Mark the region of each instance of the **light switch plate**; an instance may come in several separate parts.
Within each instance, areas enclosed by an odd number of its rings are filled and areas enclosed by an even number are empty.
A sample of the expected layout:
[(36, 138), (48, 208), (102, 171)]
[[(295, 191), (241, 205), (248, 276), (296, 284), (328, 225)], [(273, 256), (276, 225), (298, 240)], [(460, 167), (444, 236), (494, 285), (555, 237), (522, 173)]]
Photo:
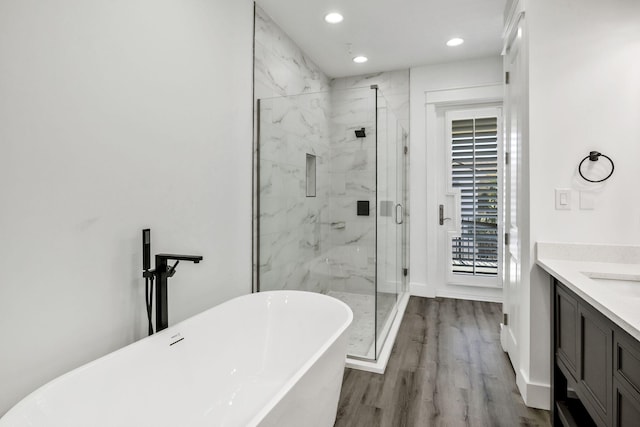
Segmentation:
[(555, 191), (555, 210), (571, 210), (571, 189), (556, 188)]

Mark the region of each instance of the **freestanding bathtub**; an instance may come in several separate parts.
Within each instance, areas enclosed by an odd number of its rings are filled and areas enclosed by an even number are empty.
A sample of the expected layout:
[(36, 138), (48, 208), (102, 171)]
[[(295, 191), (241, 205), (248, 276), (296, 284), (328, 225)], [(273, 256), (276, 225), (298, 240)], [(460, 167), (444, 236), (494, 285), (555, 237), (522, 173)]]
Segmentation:
[(274, 291), (253, 294), (236, 298), (76, 369), (46, 384), (25, 398), (0, 419), (0, 427), (45, 426), (120, 427), (263, 426), (332, 426), (335, 420), (346, 355), (346, 332), (353, 316), (348, 306), (333, 298), (319, 294), (296, 291)]

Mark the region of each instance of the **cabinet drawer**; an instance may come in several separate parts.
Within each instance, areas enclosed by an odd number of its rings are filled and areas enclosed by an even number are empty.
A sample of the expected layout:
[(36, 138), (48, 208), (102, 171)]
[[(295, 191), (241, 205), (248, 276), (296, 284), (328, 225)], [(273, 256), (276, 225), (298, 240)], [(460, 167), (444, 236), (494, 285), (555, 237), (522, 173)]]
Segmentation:
[(620, 382), (625, 383), (640, 397), (640, 344), (635, 340), (622, 331), (616, 330), (614, 334), (614, 375)]

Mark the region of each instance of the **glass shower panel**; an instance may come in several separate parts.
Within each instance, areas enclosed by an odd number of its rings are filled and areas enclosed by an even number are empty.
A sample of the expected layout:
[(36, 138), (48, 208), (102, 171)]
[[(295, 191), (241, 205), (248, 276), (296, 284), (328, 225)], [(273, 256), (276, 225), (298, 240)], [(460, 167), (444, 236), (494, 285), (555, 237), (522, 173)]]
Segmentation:
[(331, 257), (334, 267), (334, 273), (328, 294), (342, 300), (350, 306), (355, 314), (350, 330), (349, 355), (367, 359), (375, 359), (376, 319), (375, 311), (376, 305), (375, 283), (376, 259), (376, 129), (375, 90), (367, 87), (332, 92), (331, 107), (331, 180), (332, 188), (330, 202), (330, 237), (333, 253)]
[(400, 260), (402, 284), (400, 290), (400, 294), (406, 293), (408, 288), (409, 258), (409, 249), (410, 245), (409, 238), (409, 159), (408, 151), (409, 147), (409, 135), (408, 131), (403, 125), (399, 125), (399, 130), (400, 138), (402, 142), (399, 148), (401, 157), (398, 164), (401, 169), (401, 179), (399, 183), (399, 192), (402, 196), (401, 200), (402, 208), (402, 225), (401, 238), (399, 243), (400, 247)]
[(377, 187), (377, 192), (379, 212), (377, 218), (377, 247), (378, 261), (376, 299), (377, 303), (376, 316), (376, 333), (377, 337), (376, 356), (378, 356), (397, 312), (397, 304), (399, 295), (403, 290), (403, 278), (402, 269), (403, 265), (404, 209), (404, 147), (403, 130), (382, 92), (378, 90), (377, 109), (378, 150)]
[[(328, 93), (311, 93), (295, 96), (262, 99), (258, 101), (258, 163), (257, 167), (259, 192), (257, 201), (258, 205), (258, 289), (262, 291), (286, 289), (325, 292), (330, 271), (330, 263), (324, 263), (322, 255), (330, 250), (329, 228), (330, 168), (330, 135), (328, 111), (330, 98)], [(310, 192), (311, 178), (314, 186)]]
[[(352, 308), (354, 315), (348, 347), (349, 355), (369, 360), (376, 357), (376, 166), (376, 92), (369, 87), (264, 99), (258, 101), (258, 228), (258, 291), (290, 289), (324, 293), (342, 300)], [(313, 175), (308, 168), (312, 163), (315, 167), (315, 197), (309, 195), (309, 179)]]

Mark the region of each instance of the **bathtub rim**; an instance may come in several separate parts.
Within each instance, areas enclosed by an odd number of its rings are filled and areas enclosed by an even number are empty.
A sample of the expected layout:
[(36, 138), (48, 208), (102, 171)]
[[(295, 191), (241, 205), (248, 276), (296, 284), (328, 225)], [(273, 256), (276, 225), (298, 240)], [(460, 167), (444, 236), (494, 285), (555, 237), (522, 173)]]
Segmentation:
[[(346, 333), (353, 320), (353, 312), (347, 304), (331, 296), (319, 293), (306, 291), (286, 290), (271, 290), (273, 291), (254, 292), (250, 295), (257, 294), (285, 293), (289, 292), (311, 294), (321, 298), (328, 298), (332, 300), (345, 308), (348, 315), (347, 321), (340, 326), (337, 331), (333, 333), (311, 357), (307, 359), (297, 371), (292, 375), (289, 378), (267, 403), (249, 422), (250, 426), (258, 425), (295, 385), (327, 351), (333, 345), (337, 342), (344, 333)], [(343, 367), (346, 362), (346, 354), (343, 363)]]
[(334, 300), (330, 303), (336, 303), (346, 308), (347, 319), (316, 351), (313, 356), (306, 360), (297, 371), (287, 379), (273, 396), (248, 422), (251, 426), (259, 424), (287, 393), (320, 358), (347, 330), (353, 320), (353, 313), (350, 307), (342, 301), (324, 294), (309, 291), (291, 290), (271, 290), (273, 291), (253, 292), (232, 298), (198, 313), (151, 335), (147, 336), (85, 363), (62, 374), (50, 380), (24, 396), (4, 414), (0, 418), (0, 427), (4, 426), (3, 420), (13, 412), (19, 413), (20, 409), (29, 404), (30, 398), (35, 398), (39, 394), (45, 392), (67, 378), (86, 370), (99, 363), (104, 363), (104, 359), (110, 358), (114, 355), (127, 350), (130, 346), (138, 344), (151, 339), (159, 340), (164, 336), (170, 337), (177, 327), (186, 322), (190, 322), (205, 315), (210, 311), (220, 306), (242, 298), (257, 298), (258, 293), (266, 299), (267, 294), (301, 294), (314, 295), (313, 298)]

